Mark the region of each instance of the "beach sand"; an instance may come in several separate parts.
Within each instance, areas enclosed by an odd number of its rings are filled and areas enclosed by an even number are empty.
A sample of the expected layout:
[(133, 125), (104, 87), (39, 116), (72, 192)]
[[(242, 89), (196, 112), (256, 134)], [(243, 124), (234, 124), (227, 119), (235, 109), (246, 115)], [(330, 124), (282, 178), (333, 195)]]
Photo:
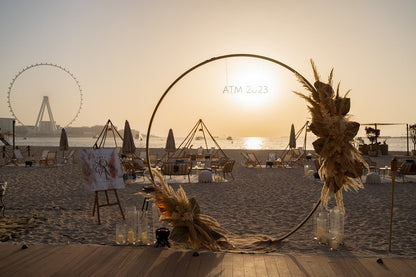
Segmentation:
[[(225, 150), (226, 154), (237, 161), (233, 171), (234, 181), (206, 183), (181, 183), (189, 198), (195, 197), (201, 208), (202, 213), (212, 216), (225, 228), (229, 231), (231, 238), (238, 238), (250, 246), (240, 252), (260, 252), (316, 254), (325, 254), (331, 251), (328, 247), (313, 240), (312, 220), (308, 221), (302, 228), (278, 245), (256, 247), (248, 244), (266, 236), (278, 238), (284, 235), (301, 222), (310, 211), (320, 196), (322, 181), (309, 177), (305, 177), (303, 167), (283, 168), (246, 168), (241, 165), (241, 150)], [(80, 163), (51, 166), (5, 166), (0, 168), (0, 182), (8, 181), (5, 199), (6, 208), (5, 213), (6, 217), (0, 219), (1, 240), (5, 243), (34, 245), (39, 244), (61, 245), (70, 244), (84, 244), (115, 245), (115, 237), (116, 223), (123, 221), (117, 206), (100, 208), (101, 225), (97, 225), (97, 217), (92, 216), (94, 193), (84, 189)], [(344, 245), (340, 247), (339, 252), (348, 253), (358, 256), (375, 257), (382, 254), (388, 254), (391, 199), (392, 184), (390, 178), (382, 178), (382, 184), (365, 184), (365, 188), (357, 192), (344, 192), (344, 200), (346, 212), (345, 220)], [(395, 199), (392, 242), (392, 254), (408, 258), (416, 258), (416, 183), (398, 179), (395, 188)], [(123, 207), (135, 205), (140, 210), (144, 196), (134, 194), (147, 184), (137, 182), (117, 191)], [(379, 168), (389, 165), (393, 155), (372, 158)], [(263, 150), (255, 150), (257, 157), (264, 163), (269, 151)], [(39, 157), (42, 147), (33, 147), (34, 156)], [(163, 153), (163, 149), (151, 149), (152, 153)], [(60, 164), (62, 152), (58, 151), (58, 158)], [(400, 156), (404, 153), (392, 153)], [(174, 189), (180, 185), (173, 185)]]

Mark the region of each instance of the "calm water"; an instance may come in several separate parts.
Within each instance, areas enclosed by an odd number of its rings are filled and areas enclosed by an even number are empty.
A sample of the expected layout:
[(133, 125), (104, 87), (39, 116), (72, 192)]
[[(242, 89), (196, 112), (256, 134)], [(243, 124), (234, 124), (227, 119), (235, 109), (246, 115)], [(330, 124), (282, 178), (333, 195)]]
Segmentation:
[[(287, 137), (280, 137), (276, 138), (264, 137), (241, 137), (230, 140), (223, 138), (216, 138), (217, 142), (222, 149), (254, 149), (275, 150), (284, 149), (288, 146), (289, 138)], [(16, 145), (21, 146), (59, 146), (60, 137), (29, 137), (25, 139), (18, 137), (16, 139)], [(407, 144), (406, 137), (389, 137), (386, 142), (389, 146), (389, 151), (407, 151)], [(92, 147), (97, 140), (93, 138), (83, 137), (69, 137), (69, 147)], [(150, 148), (164, 148), (166, 143), (166, 138), (158, 137), (152, 137), (150, 140)], [(312, 135), (308, 135), (306, 142), (306, 149), (313, 149), (312, 143), (316, 138)], [(203, 139), (201, 140), (194, 140), (192, 143), (192, 148), (195, 149), (202, 145), (205, 149), (205, 143)], [(105, 147), (115, 147), (114, 139), (109, 137), (105, 142)], [(136, 147), (141, 148), (146, 148), (146, 141), (135, 140)], [(297, 147), (303, 147), (305, 138), (303, 137), (297, 140)], [(177, 137), (179, 138), (175, 138), (177, 148), (184, 138)], [(208, 148), (215, 146), (212, 140), (207, 140)], [(409, 138), (409, 149), (412, 150), (413, 146), (412, 142)], [(121, 146), (121, 140), (117, 140), (117, 146)], [(9, 142), (11, 143), (11, 138), (8, 138)], [(379, 140), (383, 142), (385, 138)], [(367, 138), (364, 142), (368, 143)]]

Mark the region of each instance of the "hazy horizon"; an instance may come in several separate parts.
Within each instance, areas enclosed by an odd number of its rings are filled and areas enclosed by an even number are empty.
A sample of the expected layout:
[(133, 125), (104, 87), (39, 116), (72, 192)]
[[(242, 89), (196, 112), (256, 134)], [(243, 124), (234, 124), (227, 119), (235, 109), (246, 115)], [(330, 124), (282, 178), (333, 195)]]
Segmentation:
[[(341, 93), (351, 89), (351, 119), (363, 123), (415, 123), (416, 119), (413, 112), (416, 95), (412, 90), (416, 40), (413, 34), (416, 26), (416, 1), (298, 1), (294, 2), (282, 1), (124, 1), (11, 1), (7, 0), (0, 3), (0, 32), (4, 43), (0, 45), (1, 64), (0, 69), (0, 117), (12, 118), (7, 102), (9, 83), (27, 66), (40, 63), (50, 63), (60, 65), (71, 72), (82, 88), (83, 105), (78, 117), (71, 126), (76, 127), (102, 125), (109, 119), (120, 129), (124, 129), (124, 121), (128, 120), (132, 128), (146, 134), (151, 115), (162, 94), (177, 77), (196, 64), (217, 56), (236, 53), (246, 53), (266, 56), (287, 64), (305, 76), (310, 82), (314, 81), (309, 59), (315, 60), (322, 80), (326, 80), (331, 69), (334, 68), (334, 83), (341, 81)], [(173, 87), (160, 106), (152, 127), (152, 134), (163, 136), (172, 127), (176, 136), (184, 136), (201, 117), (214, 135), (240, 137), (279, 137), (288, 135), (292, 122), (298, 130), (310, 118), (306, 103), (291, 91), (306, 93), (291, 72), (275, 64), (261, 60), (246, 58), (231, 58), (210, 63), (190, 73)], [(69, 74), (57, 68), (38, 65), (21, 73), (14, 83), (10, 95), (10, 100), (14, 113), (25, 125), (34, 125), (39, 112), (43, 96), (48, 96), (56, 123), (63, 126), (72, 120), (79, 108), (80, 96), (77, 84)], [(388, 127), (382, 126), (381, 136), (406, 135), (404, 126)]]

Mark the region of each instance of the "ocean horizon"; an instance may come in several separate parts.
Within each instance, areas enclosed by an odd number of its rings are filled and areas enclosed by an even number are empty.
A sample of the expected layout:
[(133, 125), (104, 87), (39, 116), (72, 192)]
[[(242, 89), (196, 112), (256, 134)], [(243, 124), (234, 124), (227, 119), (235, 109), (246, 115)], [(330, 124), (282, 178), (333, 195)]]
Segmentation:
[[(235, 138), (215, 138), (215, 140), (222, 149), (245, 150), (284, 150), (288, 145), (289, 141), (289, 137), (237, 137)], [(55, 147), (59, 146), (60, 137), (15, 137), (15, 144), (22, 147), (29, 146), (34, 146)], [(390, 151), (412, 151), (413, 145), (411, 138), (401, 137), (381, 137), (378, 142), (388, 144)], [(68, 137), (69, 147), (92, 147), (98, 139), (91, 137)], [(149, 148), (165, 148), (166, 138), (162, 137), (149, 137)], [(190, 145), (195, 149), (201, 146), (210, 148), (216, 146), (212, 139), (207, 138), (207, 145), (204, 139), (194, 139)], [(118, 138), (115, 143), (113, 137), (107, 137), (105, 143), (105, 147), (121, 147), (122, 143)], [(308, 135), (306, 139), (306, 150), (313, 150), (312, 142), (317, 138), (312, 135)], [(136, 148), (146, 148), (146, 139), (134, 139)], [(305, 137), (298, 137), (297, 143), (297, 147), (304, 147)], [(174, 139), (178, 148), (183, 141), (184, 137), (178, 137)], [(369, 142), (367, 138), (363, 138), (364, 142), (368, 144)], [(8, 138), (9, 143), (12, 144), (12, 139)]]

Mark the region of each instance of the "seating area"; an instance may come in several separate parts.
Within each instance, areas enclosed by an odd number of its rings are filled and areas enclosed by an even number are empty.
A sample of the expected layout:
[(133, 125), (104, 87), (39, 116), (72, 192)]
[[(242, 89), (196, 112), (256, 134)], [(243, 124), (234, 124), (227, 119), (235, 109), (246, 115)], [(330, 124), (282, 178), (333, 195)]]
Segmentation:
[(398, 168), (397, 175), (400, 177), (402, 177), (403, 182), (405, 177), (407, 175), (416, 175), (416, 164), (414, 160), (406, 160), (401, 162), (400, 163)]
[(192, 162), (189, 160), (182, 159), (184, 160), (172, 160), (163, 162), (162, 165), (161, 170), (162, 174), (167, 176), (180, 175), (188, 176), (188, 181), (191, 182), (190, 177), (191, 172), (192, 168)]

